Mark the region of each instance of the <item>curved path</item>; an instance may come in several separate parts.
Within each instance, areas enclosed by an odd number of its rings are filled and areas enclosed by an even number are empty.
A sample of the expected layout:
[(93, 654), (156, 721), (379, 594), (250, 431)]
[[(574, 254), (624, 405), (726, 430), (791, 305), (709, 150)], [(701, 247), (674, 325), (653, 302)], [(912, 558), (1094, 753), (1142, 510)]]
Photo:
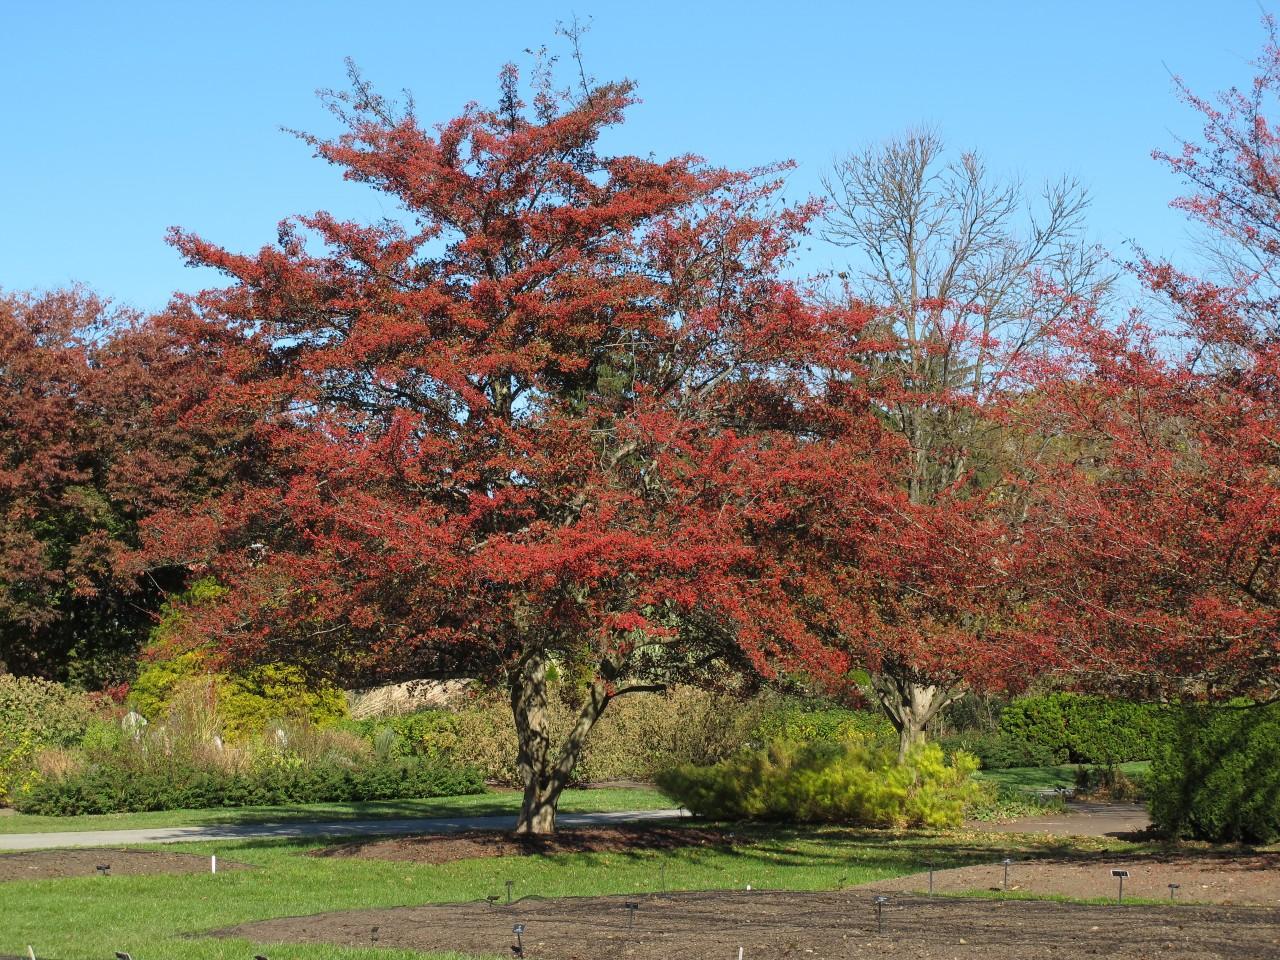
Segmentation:
[(1141, 833), (1149, 828), (1151, 824), (1145, 805), (1136, 803), (1120, 803), (1110, 804), (1068, 801), (1066, 813), (1016, 819), (1000, 823), (972, 821), (966, 823), (967, 828), (976, 831), (998, 833), (1045, 834), (1056, 836), (1125, 837)]
[[(0, 835), (0, 851), (11, 851), (67, 847), (117, 846), (148, 843), (323, 837), (384, 836), (423, 833), (453, 833), (471, 830), (510, 829), (514, 816), (508, 815), (444, 818), (379, 819), (199, 826)], [(559, 826), (595, 826), (688, 816), (688, 812), (678, 809), (600, 813), (562, 814), (556, 819)]]

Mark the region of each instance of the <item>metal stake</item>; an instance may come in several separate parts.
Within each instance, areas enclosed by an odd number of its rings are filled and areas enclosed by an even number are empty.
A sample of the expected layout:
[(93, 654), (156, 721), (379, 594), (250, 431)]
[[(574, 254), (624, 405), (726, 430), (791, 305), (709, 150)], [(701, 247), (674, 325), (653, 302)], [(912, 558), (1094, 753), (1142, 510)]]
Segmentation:
[(934, 892), (934, 878), (933, 874), (934, 870), (934, 865), (932, 861), (928, 864), (928, 893), (931, 897)]
[(1123, 887), (1124, 881), (1129, 875), (1128, 870), (1113, 869), (1110, 874), (1119, 880), (1118, 903), (1123, 903)]
[(507, 904), (512, 904), (512, 888), (514, 883), (513, 879), (505, 881), (506, 890)]
[(1009, 867), (1012, 861), (1008, 858), (1004, 858), (1002, 862), (1004, 868), (1003, 885), (1003, 889), (1007, 892), (1008, 886)]
[(1170, 892), (1170, 899), (1172, 900), (1176, 899), (1176, 891), (1180, 888), (1180, 884), (1174, 883), (1168, 884)]
[(525, 930), (525, 925), (522, 923), (518, 923), (513, 926), (513, 931), (517, 940), (517, 944), (511, 947), (511, 951), (515, 957), (523, 958), (524, 954), (522, 940), (522, 935)]
[(883, 920), (882, 913), (883, 905), (888, 902), (888, 897), (883, 895), (877, 895), (874, 900), (876, 909), (877, 928), (879, 934), (883, 935)]

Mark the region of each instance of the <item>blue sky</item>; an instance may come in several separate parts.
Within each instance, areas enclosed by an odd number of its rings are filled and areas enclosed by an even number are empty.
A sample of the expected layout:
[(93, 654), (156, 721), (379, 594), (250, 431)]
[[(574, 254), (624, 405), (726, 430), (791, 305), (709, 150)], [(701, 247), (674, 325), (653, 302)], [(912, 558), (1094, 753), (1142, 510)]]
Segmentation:
[[(978, 148), (993, 167), (1033, 182), (1065, 172), (1080, 177), (1094, 194), (1095, 238), (1120, 254), (1133, 239), (1157, 253), (1186, 258), (1193, 248), (1185, 220), (1166, 207), (1179, 185), (1149, 154), (1197, 131), (1196, 117), (1173, 96), (1172, 72), (1203, 93), (1246, 82), (1264, 36), (1256, 0), (1105, 2), (749, 2), (436, 2), (68, 2), (45, 4), (0, 0), (0, 83), (6, 144), (0, 155), (0, 289), (48, 288), (79, 280), (128, 305), (159, 308), (172, 290), (207, 286), (217, 278), (185, 267), (164, 241), (166, 227), (178, 224), (238, 250), (273, 241), (278, 219), (322, 208), (343, 215), (380, 217), (385, 201), (346, 184), (280, 126), (327, 132), (333, 125), (313, 91), (343, 82), (343, 57), (351, 56), (383, 92), (412, 89), (425, 122), (448, 119), (469, 99), (492, 101), (497, 70), (528, 47), (554, 43), (557, 20), (592, 18), (585, 46), (588, 69), (601, 79), (632, 78), (643, 100), (611, 143), (617, 150), (662, 155), (691, 151), (730, 167), (790, 158), (800, 163), (787, 188), (789, 198), (818, 191), (818, 177), (835, 156), (922, 123), (934, 124), (953, 147)], [(814, 270), (836, 263), (841, 255), (815, 242), (804, 258)]]

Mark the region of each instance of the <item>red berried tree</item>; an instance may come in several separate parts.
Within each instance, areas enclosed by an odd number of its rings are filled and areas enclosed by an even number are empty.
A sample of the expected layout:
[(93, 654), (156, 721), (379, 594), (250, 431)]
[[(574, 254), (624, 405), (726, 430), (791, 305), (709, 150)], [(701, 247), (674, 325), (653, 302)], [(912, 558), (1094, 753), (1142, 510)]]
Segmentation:
[[(175, 318), (217, 382), (189, 422), (244, 421), (250, 431), (224, 454), (242, 464), (237, 481), (195, 511), (174, 510), (156, 522), (153, 555), (184, 564), (204, 563), (228, 590), (220, 602), (191, 611), (191, 636), (237, 661), (292, 659), (340, 680), (469, 677), (509, 690), (525, 792), (518, 830), (547, 833), (586, 736), (613, 698), (681, 678), (710, 682), (783, 670), (830, 678), (846, 668), (825, 618), (805, 595), (827, 575), (819, 542), (837, 508), (873, 491), (879, 430), (863, 404), (845, 402), (843, 381), (814, 373), (835, 363), (828, 348), (863, 320), (859, 310), (817, 311), (779, 274), (814, 208), (779, 204), (776, 170), (736, 174), (685, 156), (666, 161), (603, 154), (598, 140), (633, 101), (629, 84), (595, 86), (571, 97), (538, 82), (527, 105), (514, 67), (505, 70), (497, 108), (474, 106), (431, 131), (360, 81), (330, 101), (346, 130), (334, 139), (311, 139), (318, 155), (399, 204), (396, 220), (361, 225), (318, 213), (282, 224), (278, 245), (240, 256), (184, 232), (173, 239), (190, 262), (219, 268), (232, 282), (184, 304)], [(548, 672), (582, 683), (577, 724), (554, 750), (547, 724)]]

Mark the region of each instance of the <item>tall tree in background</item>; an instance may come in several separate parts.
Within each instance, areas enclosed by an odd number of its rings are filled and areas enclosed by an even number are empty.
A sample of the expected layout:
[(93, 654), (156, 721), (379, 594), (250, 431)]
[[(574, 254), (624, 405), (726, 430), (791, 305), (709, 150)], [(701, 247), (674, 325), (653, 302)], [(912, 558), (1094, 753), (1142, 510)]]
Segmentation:
[[(191, 422), (248, 416), (253, 429), (229, 456), (246, 462), (235, 483), (194, 512), (174, 510), (157, 519), (153, 555), (184, 566), (206, 562), (227, 592), (186, 619), (193, 642), (213, 641), (232, 660), (293, 660), (342, 679), (475, 677), (509, 691), (525, 793), (518, 830), (546, 833), (590, 730), (614, 698), (679, 679), (715, 684), (784, 671), (831, 678), (846, 666), (805, 596), (827, 573), (818, 544), (833, 517), (874, 498), (879, 424), (848, 397), (846, 380), (816, 378), (814, 369), (844, 369), (828, 347), (866, 319), (861, 310), (815, 310), (778, 274), (815, 207), (778, 207), (774, 171), (730, 173), (686, 156), (663, 162), (600, 153), (597, 139), (633, 102), (629, 84), (586, 85), (574, 96), (556, 92), (542, 73), (526, 106), (515, 68), (506, 69), (496, 109), (473, 106), (433, 131), (377, 95), (353, 72), (353, 90), (329, 98), (346, 131), (333, 140), (309, 138), (320, 156), (401, 205), (399, 221), (363, 225), (318, 213), (282, 224), (278, 245), (244, 257), (182, 232), (173, 240), (191, 262), (221, 269), (233, 282), (192, 300), (188, 336), (193, 349), (218, 353), (217, 386)], [(547, 724), (548, 675), (554, 671), (578, 683), (578, 720), (562, 745), (552, 744)]]
[(0, 300), (0, 669), (72, 682), (92, 688), (129, 680), (134, 656), (153, 624), (152, 617), (167, 591), (182, 585), (183, 571), (165, 566), (142, 572), (131, 564), (140, 519), (157, 506), (171, 501), (186, 476), (207, 469), (207, 451), (162, 410), (182, 393), (181, 361), (156, 328), (80, 289), (35, 296), (10, 295)]
[(1119, 327), (1087, 315), (1067, 329), (1067, 353), (1040, 371), (1037, 409), (1047, 415), (1038, 429), (1068, 438), (1077, 455), (1040, 478), (1048, 516), (1059, 526), (1045, 542), (1044, 576), (1062, 634), (1073, 639), (1072, 655), (1084, 680), (1154, 696), (1220, 699), (1241, 695), (1263, 700), (1280, 696), (1280, 391), (1280, 134), (1274, 120), (1280, 88), (1280, 53), (1273, 30), (1252, 85), (1208, 101), (1182, 88), (1184, 99), (1204, 117), (1203, 137), (1164, 159), (1193, 189), (1176, 203), (1207, 229), (1212, 257), (1202, 278), (1163, 262), (1142, 258), (1137, 267), (1158, 308), (1159, 323), (1136, 318)]
[(903, 752), (923, 737), (930, 722), (974, 682), (987, 685), (1015, 682), (1044, 667), (1051, 650), (1026, 614), (1031, 601), (1019, 575), (1024, 500), (1008, 482), (1031, 447), (1005, 433), (1003, 380), (1029, 355), (1045, 347), (1058, 323), (1085, 301), (1093, 302), (1106, 287), (1101, 253), (1083, 238), (1087, 195), (1069, 179), (1046, 185), (1035, 204), (1017, 181), (995, 179), (977, 155), (968, 152), (949, 162), (940, 137), (923, 129), (845, 158), (827, 178), (826, 237), (854, 254), (844, 278), (845, 296), (859, 298), (880, 310), (867, 363), (868, 390), (882, 423), (905, 440), (909, 453), (896, 467), (908, 500), (893, 525), (874, 540), (888, 550), (883, 563), (863, 563), (874, 579), (863, 586), (873, 624), (863, 642), (875, 693), (899, 732)]

